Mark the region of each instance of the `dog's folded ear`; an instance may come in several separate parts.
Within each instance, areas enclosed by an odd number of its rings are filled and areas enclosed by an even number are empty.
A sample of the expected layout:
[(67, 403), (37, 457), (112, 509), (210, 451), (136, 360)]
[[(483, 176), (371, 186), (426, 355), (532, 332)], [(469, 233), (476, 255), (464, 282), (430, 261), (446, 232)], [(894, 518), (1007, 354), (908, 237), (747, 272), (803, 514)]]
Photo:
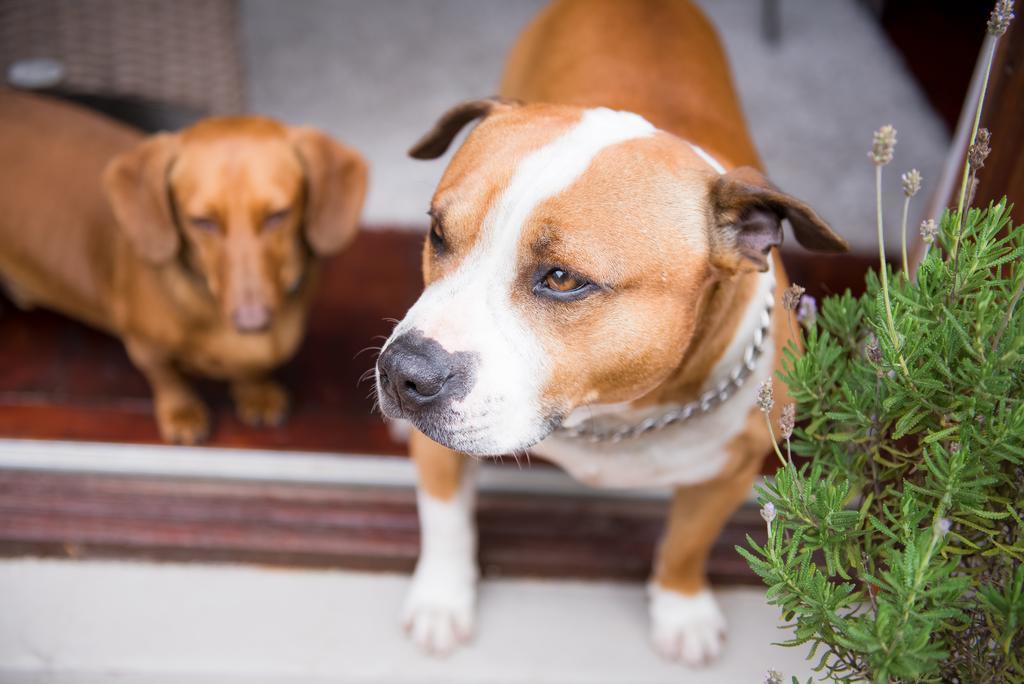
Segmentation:
[(106, 166), (103, 176), (103, 183), (108, 200), (119, 224), (138, 254), (149, 262), (157, 264), (166, 262), (177, 254), (180, 244), (178, 233), (175, 227), (168, 183), (168, 172), (179, 147), (179, 139), (176, 134), (162, 133), (148, 138), (134, 148), (115, 157)]
[(303, 165), (306, 177), (306, 204), (304, 217), (306, 240), (318, 255), (325, 256), (338, 252), (353, 238), (356, 233), (367, 189), (368, 167), (364, 158), (355, 150), (339, 143), (321, 131), (311, 128), (299, 127), (289, 129), (289, 137)]
[(516, 105), (514, 101), (495, 97), (470, 100), (457, 104), (442, 115), (431, 129), (412, 146), (408, 153), (410, 157), (423, 160), (438, 158), (445, 153), (453, 140), (467, 124), (477, 119), (486, 117), (497, 110)]
[(798, 242), (810, 250), (834, 253), (847, 251), (848, 245), (816, 212), (803, 202), (779, 190), (758, 171), (750, 167), (741, 167), (716, 177), (711, 183), (710, 202), (715, 224), (712, 237), (712, 252), (717, 266), (729, 271), (739, 270), (744, 266), (762, 271), (768, 270), (768, 258), (771, 248), (781, 245), (783, 240), (782, 219), (788, 219)]

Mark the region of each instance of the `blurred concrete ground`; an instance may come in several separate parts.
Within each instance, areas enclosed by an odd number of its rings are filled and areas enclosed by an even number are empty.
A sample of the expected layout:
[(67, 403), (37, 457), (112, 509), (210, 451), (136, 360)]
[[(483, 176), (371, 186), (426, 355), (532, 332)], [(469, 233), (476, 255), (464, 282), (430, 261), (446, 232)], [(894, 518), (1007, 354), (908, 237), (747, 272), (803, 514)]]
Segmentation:
[(649, 645), (644, 590), (640, 585), (577, 581), (485, 580), (482, 585), (477, 637), (470, 646), (444, 660), (425, 657), (402, 635), (396, 616), (409, 578), (398, 575), (220, 566), (19, 559), (0, 561), (0, 682), (6, 684), (398, 684), (402, 683), (633, 684), (757, 684), (769, 667), (805, 680), (810, 673), (804, 650), (772, 646), (785, 635), (777, 629), (779, 610), (765, 605), (761, 589), (729, 587), (718, 594), (731, 628), (723, 658), (712, 667), (695, 670), (661, 661)]
[[(431, 125), (438, 114), (461, 99), (491, 94), (496, 90), (504, 56), (520, 29), (545, 3), (541, 0), (313, 0), (287, 4), (272, 0), (242, 0), (242, 15), (251, 108), (289, 121), (321, 126), (361, 149), (372, 161), (372, 183), (365, 216), (367, 223), (423, 226), (430, 195), (444, 162), (416, 162), (405, 158), (405, 150)], [(701, 0), (724, 38), (750, 125), (771, 177), (780, 187), (812, 203), (856, 248), (875, 248), (873, 169), (866, 158), (873, 129), (890, 122), (900, 131), (896, 160), (888, 169), (887, 234), (890, 248), (897, 246), (900, 208), (899, 173), (916, 166), (925, 176), (924, 197), (937, 177), (947, 142), (945, 130), (867, 10), (855, 0), (780, 0), (782, 43), (769, 46), (761, 36), (760, 3), (752, 0)]]

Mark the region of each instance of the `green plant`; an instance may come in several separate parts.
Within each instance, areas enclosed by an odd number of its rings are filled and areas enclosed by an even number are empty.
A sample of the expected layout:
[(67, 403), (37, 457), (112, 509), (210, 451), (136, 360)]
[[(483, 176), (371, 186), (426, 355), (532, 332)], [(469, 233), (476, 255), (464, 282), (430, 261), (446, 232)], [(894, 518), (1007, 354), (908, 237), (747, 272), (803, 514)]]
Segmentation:
[[(797, 405), (796, 429), (789, 406), (779, 427), (785, 450), (775, 445), (783, 467), (758, 490), (768, 534), (763, 546), (748, 536), (748, 548), (737, 549), (767, 584), (769, 601), (781, 607), (792, 636), (785, 645), (811, 644), (817, 670), (839, 681), (1024, 681), (1024, 315), (1020, 313), (1024, 279), (1024, 226), (1013, 226), (1005, 200), (985, 208), (971, 208), (970, 187), (987, 154), (988, 132), (978, 130), (976, 115), (958, 209), (922, 226), (922, 236), (935, 241), (912, 280), (906, 269), (894, 272), (882, 261), (879, 274), (868, 273), (866, 293), (857, 299), (848, 293), (826, 299), (814, 320), (805, 323), (804, 352), (788, 347), (781, 376)], [(880, 130), (872, 150), (880, 203), (882, 167), (892, 159), (895, 130)], [(992, 15), (1003, 33), (1012, 14), (1012, 3), (1003, 0)], [(771, 386), (760, 395), (767, 420)], [(806, 465), (796, 466), (789, 453), (810, 457)]]

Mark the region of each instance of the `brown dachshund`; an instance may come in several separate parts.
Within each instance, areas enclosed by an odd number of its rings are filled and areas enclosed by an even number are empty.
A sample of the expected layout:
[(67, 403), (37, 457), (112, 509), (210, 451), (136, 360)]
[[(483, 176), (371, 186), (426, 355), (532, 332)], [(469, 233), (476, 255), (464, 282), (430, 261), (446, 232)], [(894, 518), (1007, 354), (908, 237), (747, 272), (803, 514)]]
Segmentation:
[(180, 132), (148, 136), (76, 106), (9, 91), (0, 93), (0, 212), (0, 283), (20, 307), (42, 306), (73, 317), (120, 337), (132, 361), (152, 385), (159, 431), (166, 441), (190, 444), (203, 440), (209, 432), (208, 410), (183, 377), (183, 371), (229, 381), (240, 419), (251, 425), (278, 424), (286, 415), (289, 400), (283, 388), (268, 378), (269, 371), (293, 356), (303, 336), (319, 258), (339, 251), (354, 237), (367, 186), (367, 166), (360, 154), (314, 129), (289, 127), (260, 116), (210, 118)]

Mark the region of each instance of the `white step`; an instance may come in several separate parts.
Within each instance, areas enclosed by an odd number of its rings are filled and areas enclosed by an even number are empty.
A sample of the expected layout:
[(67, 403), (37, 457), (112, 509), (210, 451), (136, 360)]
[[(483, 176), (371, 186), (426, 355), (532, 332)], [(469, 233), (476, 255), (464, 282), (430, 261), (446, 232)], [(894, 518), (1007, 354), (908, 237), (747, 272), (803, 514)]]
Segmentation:
[(350, 572), (270, 569), (250, 566), (12, 559), (0, 561), (0, 682), (6, 684), (290, 684), (438, 682), (519, 682), (532, 684), (697, 682), (760, 683), (768, 667), (805, 677), (810, 673), (802, 650), (771, 646), (786, 635), (777, 629), (778, 610), (765, 604), (762, 590), (751, 588), (727, 588), (718, 594), (731, 627), (724, 657), (712, 667), (695, 671), (660, 661), (648, 644), (643, 588), (636, 584), (567, 581), (487, 580), (482, 585), (477, 637), (469, 647), (445, 660), (426, 658), (404, 639), (396, 619), (407, 580), (405, 576)]

